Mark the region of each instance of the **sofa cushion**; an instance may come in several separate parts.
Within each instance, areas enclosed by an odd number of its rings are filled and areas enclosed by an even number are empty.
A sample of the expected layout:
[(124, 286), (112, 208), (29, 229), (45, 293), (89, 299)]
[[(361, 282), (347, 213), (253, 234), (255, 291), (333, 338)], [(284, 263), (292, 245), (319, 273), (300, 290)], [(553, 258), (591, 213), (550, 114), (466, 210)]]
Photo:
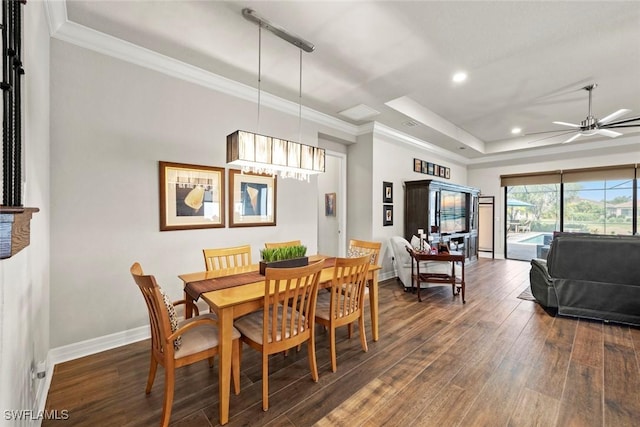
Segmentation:
[(562, 235), (553, 240), (548, 256), (548, 268), (550, 276), (554, 278), (592, 281), (597, 282), (627, 284), (637, 284), (640, 276), (640, 262), (636, 262), (637, 256), (640, 252), (640, 238), (633, 236), (606, 236), (596, 235), (590, 236), (578, 235), (574, 236)]

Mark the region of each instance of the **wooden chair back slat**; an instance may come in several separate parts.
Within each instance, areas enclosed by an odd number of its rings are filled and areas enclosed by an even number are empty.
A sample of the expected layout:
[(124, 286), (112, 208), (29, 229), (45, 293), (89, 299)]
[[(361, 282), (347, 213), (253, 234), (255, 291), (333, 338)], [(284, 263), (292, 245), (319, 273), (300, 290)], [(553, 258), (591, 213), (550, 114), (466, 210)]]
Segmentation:
[(249, 265), (252, 265), (251, 256), (251, 248), (249, 244), (241, 246), (225, 248), (203, 249), (203, 253), (204, 257), (206, 270), (211, 271)]

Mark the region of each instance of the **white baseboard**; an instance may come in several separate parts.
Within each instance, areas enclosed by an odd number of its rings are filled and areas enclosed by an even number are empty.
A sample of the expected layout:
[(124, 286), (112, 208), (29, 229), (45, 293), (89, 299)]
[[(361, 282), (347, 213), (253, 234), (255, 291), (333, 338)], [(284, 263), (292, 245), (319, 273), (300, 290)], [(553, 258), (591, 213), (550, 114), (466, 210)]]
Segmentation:
[(383, 274), (379, 274), (378, 280), (381, 281), (387, 280), (392, 278), (397, 277), (394, 271), (389, 271)]
[[(478, 255), (479, 258), (492, 258), (492, 256), (490, 252), (479, 252)], [(495, 253), (494, 256), (495, 259), (505, 259), (504, 256), (505, 255)]]
[(133, 329), (95, 338), (72, 344), (51, 349), (47, 354), (46, 367), (46, 375), (44, 379), (39, 382), (36, 398), (37, 411), (44, 411), (46, 400), (51, 382), (55, 365), (61, 363), (90, 355), (122, 346), (150, 338), (150, 329), (148, 325)]
[(48, 360), (53, 367), (53, 365), (86, 356), (136, 342), (146, 339), (150, 337), (150, 329), (148, 325), (132, 329), (75, 343), (68, 345), (51, 349), (48, 353)]

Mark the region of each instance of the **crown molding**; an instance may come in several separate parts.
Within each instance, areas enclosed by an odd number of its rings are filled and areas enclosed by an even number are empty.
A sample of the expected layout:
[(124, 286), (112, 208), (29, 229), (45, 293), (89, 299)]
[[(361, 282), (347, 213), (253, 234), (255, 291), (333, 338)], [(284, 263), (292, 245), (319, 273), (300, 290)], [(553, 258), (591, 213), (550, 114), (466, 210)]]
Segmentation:
[(469, 169), (474, 169), (507, 165), (522, 164), (552, 160), (563, 158), (571, 158), (593, 156), (599, 156), (609, 154), (616, 152), (628, 152), (632, 154), (633, 150), (640, 146), (640, 136), (630, 135), (615, 141), (615, 145), (602, 145), (610, 139), (599, 139), (588, 142), (580, 142), (578, 149), (575, 144), (555, 144), (547, 148), (525, 151), (524, 150), (492, 155), (486, 155), (480, 158), (467, 160), (467, 165)]
[(430, 153), (438, 154), (442, 157), (461, 165), (467, 165), (470, 161), (465, 157), (461, 156), (433, 144), (411, 136), (392, 128), (377, 122), (373, 122), (360, 127), (361, 134), (372, 132), (376, 136), (386, 137), (394, 141), (417, 147)]
[[(95, 30), (68, 20), (65, 1), (55, 0), (45, 0), (45, 7), (51, 37), (109, 56), (131, 63), (247, 101), (257, 103), (258, 95), (258, 89), (226, 78), (159, 53)], [(284, 99), (265, 92), (261, 92), (261, 104), (265, 106), (296, 117), (300, 114), (305, 119), (341, 132), (355, 136), (359, 127), (328, 115), (303, 106), (301, 113), (299, 104)]]

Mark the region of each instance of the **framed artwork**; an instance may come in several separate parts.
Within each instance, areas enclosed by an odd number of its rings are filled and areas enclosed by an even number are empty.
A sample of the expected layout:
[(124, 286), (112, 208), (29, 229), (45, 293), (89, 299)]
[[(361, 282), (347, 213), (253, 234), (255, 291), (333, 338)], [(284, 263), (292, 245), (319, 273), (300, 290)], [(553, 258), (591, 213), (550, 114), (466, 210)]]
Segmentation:
[(428, 170), (428, 162), (424, 161), (422, 161), (422, 173), (426, 174)]
[(229, 227), (276, 226), (276, 197), (277, 183), (276, 176), (247, 173), (243, 173), (239, 170), (229, 169)]
[(336, 193), (326, 193), (325, 196), (325, 216), (336, 216)]
[(383, 205), (383, 226), (388, 226), (393, 225), (393, 205)]
[(441, 177), (445, 177), (445, 167), (441, 166), (439, 166), (439, 176)]
[(428, 163), (427, 173), (430, 175), (434, 175), (434, 166), (436, 166), (432, 163)]
[(160, 220), (160, 231), (225, 227), (224, 168), (167, 162), (159, 161)]
[(414, 158), (414, 164), (413, 171), (415, 172), (422, 173), (422, 162), (420, 159)]
[(393, 183), (391, 182), (383, 182), (383, 203), (393, 203)]
[(450, 168), (446, 167), (448, 168), (445, 168), (445, 177), (446, 179), (450, 179)]

